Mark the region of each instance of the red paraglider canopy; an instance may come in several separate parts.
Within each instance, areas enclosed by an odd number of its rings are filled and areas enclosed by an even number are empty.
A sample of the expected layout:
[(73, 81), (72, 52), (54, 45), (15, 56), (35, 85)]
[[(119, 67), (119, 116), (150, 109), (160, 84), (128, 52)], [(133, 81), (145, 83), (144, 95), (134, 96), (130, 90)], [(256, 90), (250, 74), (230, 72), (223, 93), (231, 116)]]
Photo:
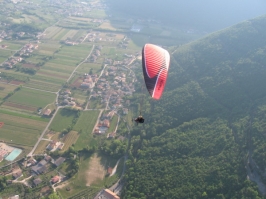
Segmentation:
[(166, 83), (170, 61), (170, 56), (167, 50), (164, 49), (158, 46), (151, 44), (145, 44), (145, 45), (142, 50), (142, 61), (143, 73), (145, 82), (147, 89), (151, 96), (153, 98), (159, 100), (163, 92)]

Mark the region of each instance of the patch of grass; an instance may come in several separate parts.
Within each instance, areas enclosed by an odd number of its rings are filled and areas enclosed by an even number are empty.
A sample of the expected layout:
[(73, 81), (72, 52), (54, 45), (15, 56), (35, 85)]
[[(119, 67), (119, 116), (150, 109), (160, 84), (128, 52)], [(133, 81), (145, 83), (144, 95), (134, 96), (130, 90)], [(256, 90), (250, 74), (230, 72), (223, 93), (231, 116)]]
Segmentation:
[(67, 198), (71, 196), (75, 195), (82, 191), (86, 190), (88, 187), (85, 185), (87, 184), (86, 177), (86, 173), (88, 169), (89, 166), (88, 166), (91, 159), (91, 154), (84, 153), (80, 153), (82, 154), (79, 154), (79, 165), (80, 165), (78, 173), (72, 177), (69, 181), (68, 185), (67, 185), (70, 189), (70, 191), (66, 191), (66, 189), (65, 188), (57, 190), (63, 198)]
[(110, 126), (108, 130), (109, 134), (111, 132), (114, 132), (115, 129), (118, 121), (118, 116), (116, 115), (114, 115), (111, 121)]
[(0, 109), (0, 115), (5, 114), (11, 116), (16, 116), (22, 118), (24, 118), (37, 121), (48, 122), (49, 120), (48, 118), (44, 118), (37, 116), (27, 114), (23, 114), (19, 112), (9, 111), (11, 110)]
[(100, 112), (96, 110), (94, 111), (84, 111), (82, 112), (80, 117), (73, 129), (74, 130), (80, 132), (80, 135), (75, 145), (75, 147), (77, 150), (81, 150), (82, 149), (88, 145), (96, 145), (94, 140), (92, 134), (93, 129), (98, 117)]
[(11, 142), (11, 143), (20, 145), (33, 146), (37, 140), (42, 131), (45, 127), (46, 123), (33, 121), (28, 119), (25, 119), (14, 116), (8, 117), (8, 115), (1, 114), (0, 122), (4, 122), (4, 126), (0, 129), (0, 134), (1, 140), (3, 140), (7, 142)]
[(48, 147), (49, 141), (45, 140), (41, 140), (39, 144), (34, 152), (34, 154), (43, 154), (47, 151), (46, 150), (47, 145)]
[(79, 136), (79, 133), (76, 131), (72, 131), (70, 132), (64, 136), (63, 140), (64, 144), (64, 146), (62, 150), (64, 151), (68, 150), (69, 147), (76, 143), (77, 140)]
[(49, 128), (49, 129), (53, 129), (51, 130), (61, 132), (65, 129), (72, 124), (72, 120), (76, 117), (77, 112), (73, 110), (63, 108), (58, 111), (57, 114), (54, 119)]
[(22, 88), (22, 89), (16, 92), (15, 93), (15, 94), (8, 98), (8, 102), (16, 103), (31, 106), (40, 107), (44, 107), (54, 101), (56, 96), (55, 94), (45, 92), (37, 90), (34, 90), (26, 88)]
[(7, 84), (0, 84), (0, 100), (7, 96), (9, 93), (14, 91), (18, 86), (11, 85)]
[(37, 80), (32, 80), (27, 83), (26, 86), (33, 88), (49, 91), (56, 92), (60, 89), (62, 85), (56, 84), (49, 82), (45, 82), (35, 79)]
[(86, 62), (82, 64), (82, 66), (81, 64), (77, 70), (79, 72), (83, 74), (85, 73), (89, 73), (90, 69), (94, 70), (93, 71), (93, 73), (98, 73), (98, 70), (99, 72), (102, 68), (102, 63), (90, 63)]

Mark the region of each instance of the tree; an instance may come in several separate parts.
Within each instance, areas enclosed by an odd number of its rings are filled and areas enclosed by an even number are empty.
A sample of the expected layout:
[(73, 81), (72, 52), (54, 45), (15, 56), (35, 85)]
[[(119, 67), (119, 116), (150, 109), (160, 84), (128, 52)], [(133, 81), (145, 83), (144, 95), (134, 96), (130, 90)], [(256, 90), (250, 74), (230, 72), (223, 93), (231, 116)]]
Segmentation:
[(56, 192), (55, 192), (51, 194), (50, 194), (48, 198), (51, 199), (60, 199)]

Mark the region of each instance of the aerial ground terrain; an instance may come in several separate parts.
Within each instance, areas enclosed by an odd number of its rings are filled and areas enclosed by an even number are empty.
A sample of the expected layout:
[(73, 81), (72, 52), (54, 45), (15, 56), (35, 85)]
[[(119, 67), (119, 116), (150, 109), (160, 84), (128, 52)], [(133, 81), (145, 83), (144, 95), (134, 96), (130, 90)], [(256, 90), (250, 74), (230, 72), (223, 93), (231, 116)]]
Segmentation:
[[(266, 191), (265, 180), (265, 127), (266, 85), (265, 61), (266, 47), (265, 38), (266, 17), (261, 17), (244, 22), (206, 36), (206, 32), (195, 29), (173, 27), (155, 19), (112, 12), (108, 4), (100, 0), (75, 1), (59, 0), (52, 1), (0, 0), (0, 189), (0, 197), (5, 198), (75, 198), (100, 198), (105, 195), (131, 199), (176, 198), (239, 198), (256, 199), (265, 198)], [(170, 73), (164, 95), (160, 101), (152, 101), (143, 87), (143, 81), (141, 65), (141, 48), (146, 43), (154, 43), (167, 49), (171, 55)], [(144, 125), (134, 125), (132, 120), (141, 110), (146, 119)]]

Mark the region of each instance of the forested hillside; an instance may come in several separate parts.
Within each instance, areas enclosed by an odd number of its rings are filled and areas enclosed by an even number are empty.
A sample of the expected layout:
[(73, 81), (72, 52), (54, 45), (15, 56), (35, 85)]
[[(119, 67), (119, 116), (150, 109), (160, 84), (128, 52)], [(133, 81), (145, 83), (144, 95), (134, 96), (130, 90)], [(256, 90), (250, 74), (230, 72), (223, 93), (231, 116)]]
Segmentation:
[[(145, 100), (142, 111), (146, 120), (143, 126), (135, 126), (131, 133), (131, 142), (129, 151), (125, 181), (126, 185), (123, 192), (122, 198), (129, 199), (152, 199), (156, 198), (197, 199), (201, 198), (252, 199), (266, 198), (260, 193), (257, 184), (249, 180), (257, 181), (260, 185), (260, 190), (265, 192), (265, 183), (266, 153), (266, 118), (266, 38), (266, 15), (215, 33), (205, 38), (179, 48), (172, 54), (169, 78), (165, 93), (160, 101)], [(136, 108), (140, 101), (138, 97), (135, 101)]]

